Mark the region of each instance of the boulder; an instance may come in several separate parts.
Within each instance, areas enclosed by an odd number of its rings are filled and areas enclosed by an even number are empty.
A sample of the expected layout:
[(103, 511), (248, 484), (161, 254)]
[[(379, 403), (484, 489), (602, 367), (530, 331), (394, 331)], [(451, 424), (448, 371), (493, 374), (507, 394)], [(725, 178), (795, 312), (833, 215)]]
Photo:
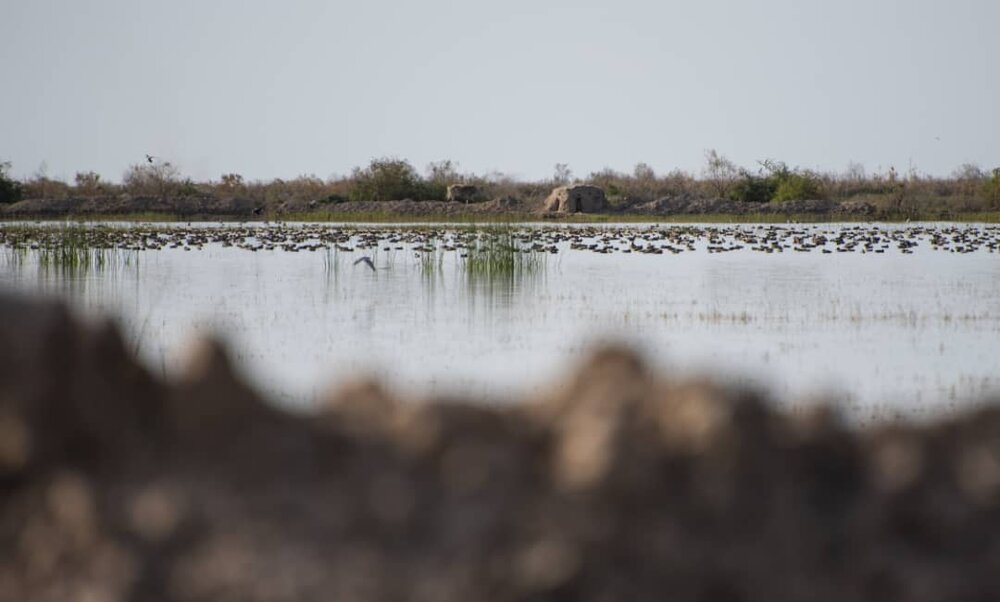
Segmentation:
[(462, 202), (464, 203), (475, 202), (481, 199), (481, 194), (479, 188), (472, 185), (452, 184), (447, 187), (446, 200), (450, 202)]
[(545, 200), (544, 209), (547, 212), (572, 213), (580, 212), (589, 213), (606, 211), (608, 207), (608, 202), (602, 189), (594, 186), (579, 185), (575, 186), (562, 186), (555, 188)]

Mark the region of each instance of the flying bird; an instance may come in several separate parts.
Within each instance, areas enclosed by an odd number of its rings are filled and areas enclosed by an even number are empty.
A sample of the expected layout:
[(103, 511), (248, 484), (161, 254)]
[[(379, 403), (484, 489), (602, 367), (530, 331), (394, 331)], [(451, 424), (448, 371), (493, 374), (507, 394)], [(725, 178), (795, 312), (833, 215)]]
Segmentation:
[(376, 271), (375, 265), (369, 256), (363, 256), (358, 259), (354, 261), (352, 265), (356, 265), (360, 263), (363, 263), (370, 267), (372, 271)]
[(152, 164), (154, 161), (155, 157), (151, 155), (147, 154), (145, 156), (148, 163)]
[(256, 216), (262, 215), (264, 207), (262, 205), (261, 207), (257, 207), (252, 210), (252, 214)]

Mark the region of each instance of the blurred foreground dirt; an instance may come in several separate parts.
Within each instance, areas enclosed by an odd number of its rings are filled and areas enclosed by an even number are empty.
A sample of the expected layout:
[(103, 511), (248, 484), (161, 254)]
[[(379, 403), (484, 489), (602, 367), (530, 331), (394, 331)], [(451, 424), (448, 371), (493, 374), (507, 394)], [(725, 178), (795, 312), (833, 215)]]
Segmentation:
[(204, 343), (180, 382), (159, 382), (130, 358), (113, 326), (82, 325), (58, 305), (0, 297), (0, 600), (416, 600), (439, 601), (523, 600), (1000, 601), (1000, 412), (995, 406), (928, 425), (851, 430), (825, 410), (797, 416), (778, 412), (754, 394), (706, 382), (678, 381), (648, 372), (639, 357), (625, 349), (598, 349), (573, 378), (544, 398), (504, 407), (448, 401), (421, 402), (392, 399), (374, 383), (356, 382), (331, 395), (321, 410), (309, 415), (290, 415), (261, 400), (233, 374), (221, 345)]

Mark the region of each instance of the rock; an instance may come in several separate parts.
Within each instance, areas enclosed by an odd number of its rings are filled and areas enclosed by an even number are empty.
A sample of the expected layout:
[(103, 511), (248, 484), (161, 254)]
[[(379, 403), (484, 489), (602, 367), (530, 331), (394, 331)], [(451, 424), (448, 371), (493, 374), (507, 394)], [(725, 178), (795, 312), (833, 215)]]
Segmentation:
[(603, 190), (595, 186), (578, 185), (576, 186), (561, 186), (554, 189), (546, 199), (544, 203), (544, 211), (548, 212), (569, 213), (591, 213), (608, 211), (608, 202)]
[(476, 202), (481, 200), (481, 193), (478, 187), (472, 185), (452, 184), (447, 186), (446, 201), (451, 202), (459, 202), (463, 203)]
[(503, 197), (498, 197), (484, 204), (483, 209), (486, 210), (502, 211), (515, 209), (522, 206), (521, 200), (512, 196), (501, 196)]
[(388, 395), (377, 381), (359, 379), (337, 390), (313, 413), (273, 406), (249, 388), (218, 340), (203, 340), (180, 378), (163, 382), (144, 372), (112, 326), (85, 324), (59, 305), (0, 296), (0, 556), (0, 600), (578, 600), (751, 600), (843, 602), (874, 600), (997, 600), (1000, 517), (1000, 410), (996, 406), (872, 431), (846, 424), (832, 410), (792, 411), (767, 403), (753, 391), (709, 381), (659, 374), (626, 346), (599, 349), (549, 397), (500, 404), (438, 399), (418, 402)]
[(840, 212), (853, 215), (874, 215), (876, 208), (872, 203), (861, 200), (848, 200), (840, 202), (838, 209)]

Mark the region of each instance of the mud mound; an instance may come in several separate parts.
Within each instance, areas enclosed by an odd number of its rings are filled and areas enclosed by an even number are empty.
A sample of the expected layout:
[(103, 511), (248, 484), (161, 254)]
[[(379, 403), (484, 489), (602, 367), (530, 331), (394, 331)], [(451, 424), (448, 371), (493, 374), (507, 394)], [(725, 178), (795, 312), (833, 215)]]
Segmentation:
[(827, 410), (797, 415), (781, 414), (754, 394), (706, 382), (673, 380), (648, 372), (640, 358), (624, 348), (598, 350), (570, 381), (546, 398), (503, 407), (447, 401), (420, 403), (395, 399), (373, 382), (346, 385), (312, 415), (291, 415), (261, 401), (231, 370), (222, 346), (207, 342), (193, 355), (190, 367), (179, 382), (159, 382), (131, 360), (112, 325), (82, 325), (59, 306), (0, 297), (0, 600), (769, 600), (998, 600), (1000, 592), (1000, 411), (989, 409), (923, 426), (894, 426), (860, 432), (846, 428)]

